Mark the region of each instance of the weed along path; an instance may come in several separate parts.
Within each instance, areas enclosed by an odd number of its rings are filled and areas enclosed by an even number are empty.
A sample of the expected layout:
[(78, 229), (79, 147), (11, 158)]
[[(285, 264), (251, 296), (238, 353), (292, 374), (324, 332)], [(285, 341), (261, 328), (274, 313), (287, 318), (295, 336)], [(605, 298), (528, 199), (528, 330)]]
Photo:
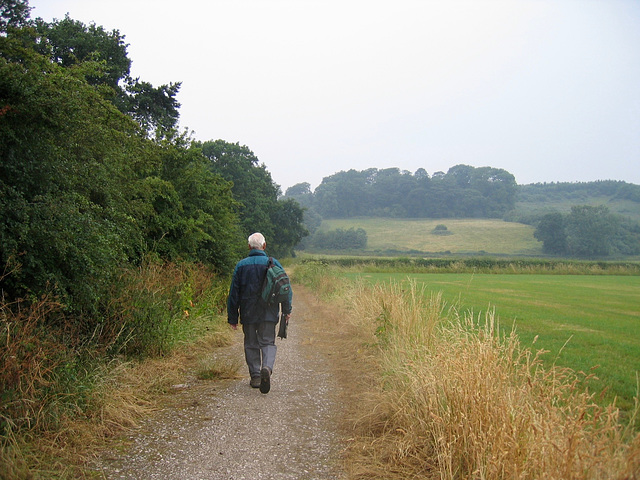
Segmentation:
[(97, 468), (105, 479), (186, 479), (235, 480), (276, 479), (317, 480), (346, 478), (341, 469), (340, 457), (344, 446), (340, 429), (343, 422), (346, 384), (340, 374), (340, 348), (330, 340), (335, 334), (326, 332), (334, 327), (326, 308), (316, 302), (311, 294), (303, 288), (294, 286), (294, 309), (287, 339), (276, 339), (278, 349), (270, 393), (265, 395), (250, 387), (242, 349), (242, 332), (237, 330), (233, 346), (213, 350), (212, 355), (225, 356), (240, 364), (239, 378), (220, 382), (185, 379), (185, 385), (178, 385), (162, 409), (142, 424), (119, 449), (114, 448), (100, 458)]

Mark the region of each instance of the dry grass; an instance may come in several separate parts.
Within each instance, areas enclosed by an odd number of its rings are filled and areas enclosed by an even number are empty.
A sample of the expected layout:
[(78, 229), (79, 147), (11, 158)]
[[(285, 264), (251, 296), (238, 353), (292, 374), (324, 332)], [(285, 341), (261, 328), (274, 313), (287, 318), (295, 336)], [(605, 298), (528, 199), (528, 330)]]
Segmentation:
[(399, 285), (368, 287), (358, 285), (345, 294), (353, 322), (368, 335), (370, 348), (378, 354), (379, 383), (365, 399), (361, 399), (355, 434), (349, 443), (347, 458), (351, 478), (384, 479), (431, 478), (446, 479), (640, 479), (640, 436), (630, 427), (621, 426), (616, 407), (599, 408), (585, 387), (585, 379), (567, 369), (543, 369), (540, 360), (541, 352), (535, 353), (522, 348), (514, 332), (500, 333), (492, 313), (481, 319), (469, 314), (461, 316), (453, 309), (447, 311), (438, 295), (424, 301), (424, 294), (414, 286), (403, 289)]
[[(60, 419), (56, 429), (21, 431), (19, 435), (7, 434), (0, 449), (0, 480), (41, 478), (81, 478), (90, 477), (84, 467), (106, 439), (137, 426), (139, 421), (149, 415), (157, 408), (160, 397), (174, 385), (183, 382), (193, 365), (204, 365), (214, 349), (231, 343), (231, 336), (222, 321), (214, 322), (210, 317), (201, 320), (207, 323), (207, 334), (194, 343), (185, 344), (164, 357), (132, 362), (123, 362), (116, 360), (105, 366), (99, 376), (102, 380), (93, 387), (83, 412), (72, 412), (67, 416)], [(230, 375), (234, 366), (225, 364), (226, 375)]]

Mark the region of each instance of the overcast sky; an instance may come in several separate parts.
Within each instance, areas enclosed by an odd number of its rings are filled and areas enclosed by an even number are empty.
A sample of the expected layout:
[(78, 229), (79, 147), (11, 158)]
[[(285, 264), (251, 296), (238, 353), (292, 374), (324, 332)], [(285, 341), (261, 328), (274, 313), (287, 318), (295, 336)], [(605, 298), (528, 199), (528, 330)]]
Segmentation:
[(30, 0), (32, 15), (49, 21), (69, 13), (73, 19), (119, 30), (126, 38), (133, 75), (156, 86), (180, 81), (181, 127), (190, 129), (198, 140), (221, 139), (250, 147), (283, 190), (298, 183), (309, 182), (313, 190), (324, 178), (341, 170), (396, 167), (413, 172), (424, 167), (430, 175), (458, 164), (503, 168), (514, 174), (519, 184), (560, 181), (622, 180), (640, 185), (640, 1), (633, 0), (225, 0)]

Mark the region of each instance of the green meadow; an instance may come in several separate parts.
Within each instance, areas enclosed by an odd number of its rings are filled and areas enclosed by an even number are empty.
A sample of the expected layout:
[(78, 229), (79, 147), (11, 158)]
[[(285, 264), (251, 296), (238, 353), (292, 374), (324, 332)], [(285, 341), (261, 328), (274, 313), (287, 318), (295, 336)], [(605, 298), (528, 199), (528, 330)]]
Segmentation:
[(502, 331), (508, 333), (514, 327), (523, 345), (535, 351), (542, 350), (549, 351), (542, 356), (548, 366), (554, 364), (587, 374), (594, 373), (597, 378), (588, 380), (591, 391), (602, 393), (602, 400), (608, 402), (617, 397), (617, 405), (623, 410), (631, 410), (637, 391), (637, 379), (640, 372), (640, 276), (566, 275), (459, 274), (347, 273), (350, 278), (361, 277), (372, 283), (389, 281), (402, 282), (413, 281), (425, 287), (425, 295), (440, 291), (448, 307), (454, 307), (460, 312), (470, 311), (481, 320), (488, 310), (494, 310)]
[[(338, 229), (363, 228), (367, 233), (368, 241), (367, 246), (363, 253), (382, 252), (389, 250), (404, 252), (414, 251), (421, 252), (464, 254), (481, 252), (490, 254), (513, 255), (542, 255), (542, 243), (533, 237), (534, 226), (494, 219), (405, 219), (383, 218), (350, 218), (348, 219), (324, 219), (319, 229), (326, 231)], [(449, 235), (436, 235), (432, 233), (437, 225), (446, 225)]]

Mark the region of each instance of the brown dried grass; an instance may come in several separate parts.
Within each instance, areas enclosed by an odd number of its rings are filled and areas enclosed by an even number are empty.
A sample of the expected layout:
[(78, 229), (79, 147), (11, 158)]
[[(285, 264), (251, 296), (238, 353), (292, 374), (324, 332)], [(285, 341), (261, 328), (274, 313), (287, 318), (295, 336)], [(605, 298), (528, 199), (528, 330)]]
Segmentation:
[(88, 474), (84, 467), (106, 439), (139, 425), (139, 421), (157, 409), (159, 397), (174, 385), (182, 382), (191, 369), (209, 355), (213, 349), (230, 344), (231, 337), (223, 319), (204, 316), (192, 320), (194, 328), (202, 331), (202, 337), (195, 341), (186, 342), (165, 356), (136, 361), (113, 360), (92, 373), (92, 385), (82, 404), (74, 408), (72, 399), (56, 412), (53, 420), (51, 403), (65, 403), (65, 393), (60, 389), (54, 398), (42, 398), (41, 392), (54, 385), (49, 373), (70, 359), (68, 352), (60, 343), (42, 334), (44, 318), (60, 306), (54, 302), (44, 298), (27, 309), (11, 308), (7, 305), (0, 309), (3, 343), (0, 352), (0, 380), (4, 388), (12, 388), (12, 403), (0, 405), (0, 424), (4, 429), (0, 434), (0, 479), (61, 478), (85, 478)]
[(349, 443), (347, 458), (351, 478), (384, 479), (428, 478), (449, 479), (631, 479), (640, 478), (640, 436), (631, 426), (621, 426), (615, 405), (603, 408), (596, 405), (593, 394), (587, 390), (588, 378), (566, 369), (544, 369), (539, 358), (544, 353), (522, 349), (515, 332), (500, 333), (492, 312), (481, 320), (470, 313), (459, 315), (455, 309), (446, 310), (438, 294), (425, 301), (425, 294), (415, 286), (383, 285), (372, 287), (359, 284), (345, 294), (352, 320), (369, 340), (369, 348), (378, 354), (378, 384), (360, 403), (360, 415), (356, 420), (356, 433)]

